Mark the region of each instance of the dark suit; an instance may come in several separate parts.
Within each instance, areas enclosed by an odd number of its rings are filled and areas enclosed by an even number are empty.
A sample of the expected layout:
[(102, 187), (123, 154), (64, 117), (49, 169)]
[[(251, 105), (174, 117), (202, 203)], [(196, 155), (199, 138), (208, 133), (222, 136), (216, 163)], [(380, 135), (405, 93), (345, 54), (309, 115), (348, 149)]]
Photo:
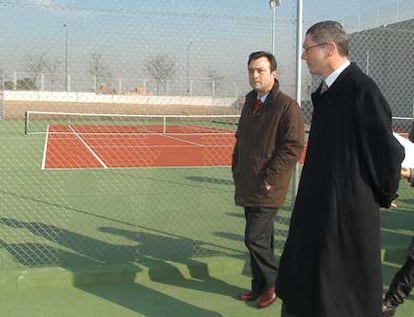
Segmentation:
[(382, 292), (382, 277), (380, 251), (380, 222), (379, 207), (389, 207), (397, 192), (400, 175), (400, 166), (405, 151), (392, 134), (390, 108), (375, 83), (354, 64), (350, 64), (339, 76), (324, 94), (320, 95), (320, 87), (312, 96), (314, 108), (306, 158), (302, 172), (288, 236), (282, 256), (275, 292), (284, 300), (287, 312), (293, 316), (304, 317), (377, 317), (381, 315)]

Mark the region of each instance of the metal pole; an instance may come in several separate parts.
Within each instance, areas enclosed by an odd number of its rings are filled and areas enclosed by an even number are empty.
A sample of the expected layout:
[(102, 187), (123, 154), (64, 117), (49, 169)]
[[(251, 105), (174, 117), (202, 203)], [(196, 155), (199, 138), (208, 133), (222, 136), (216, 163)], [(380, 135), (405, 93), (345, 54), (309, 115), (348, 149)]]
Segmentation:
[(397, 22), (401, 21), (400, 20), (400, 0), (398, 0), (397, 3)]
[(272, 54), (275, 55), (275, 47), (276, 25), (276, 7), (281, 5), (281, 0), (269, 0), (269, 5), (272, 10)]
[(63, 25), (65, 32), (65, 91), (68, 91), (68, 29), (67, 24), (63, 24)]
[(272, 53), (274, 56), (275, 52), (275, 40), (276, 22), (276, 6), (273, 6), (272, 11), (273, 9), (272, 22)]
[(186, 68), (187, 90), (187, 94), (191, 93), (190, 92), (190, 88), (189, 75), (190, 61), (189, 59), (190, 47), (192, 44), (192, 40), (190, 40), (187, 45), (187, 63)]
[(412, 117), (414, 120), (414, 99), (413, 97), (412, 110)]
[[(300, 106), (301, 105), (302, 93), (302, 88), (301, 84), (302, 80), (302, 64), (301, 60), (302, 48), (302, 44), (303, 38), (302, 40), (303, 18), (303, 0), (297, 0), (297, 32), (296, 39), (297, 37), (296, 46), (296, 99)], [(299, 162), (295, 166), (293, 175), (292, 186), (292, 204), (295, 201), (297, 193), (299, 181)]]

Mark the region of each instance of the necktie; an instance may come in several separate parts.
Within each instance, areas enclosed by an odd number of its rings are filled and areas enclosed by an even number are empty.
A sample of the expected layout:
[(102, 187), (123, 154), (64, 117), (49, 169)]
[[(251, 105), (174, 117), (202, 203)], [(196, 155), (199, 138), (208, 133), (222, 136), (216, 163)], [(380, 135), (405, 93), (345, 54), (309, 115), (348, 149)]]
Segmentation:
[(325, 81), (323, 81), (322, 84), (320, 94), (322, 94), (328, 90), (328, 87)]
[(262, 104), (262, 103), (261, 99), (256, 99), (254, 104), (253, 107), (253, 113), (256, 113)]

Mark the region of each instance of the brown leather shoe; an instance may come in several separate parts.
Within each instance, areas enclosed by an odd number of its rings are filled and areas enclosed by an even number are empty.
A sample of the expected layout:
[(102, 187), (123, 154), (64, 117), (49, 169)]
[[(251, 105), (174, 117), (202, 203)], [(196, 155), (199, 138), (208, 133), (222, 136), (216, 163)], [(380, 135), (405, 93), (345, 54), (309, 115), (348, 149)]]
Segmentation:
[(259, 297), (257, 301), (257, 304), (259, 308), (264, 308), (270, 306), (277, 298), (277, 297), (275, 293), (275, 289), (274, 287), (270, 287), (266, 289), (265, 289), (261, 295)]
[(260, 296), (256, 293), (251, 291), (249, 292), (243, 292), (238, 295), (237, 298), (242, 301), (255, 301)]

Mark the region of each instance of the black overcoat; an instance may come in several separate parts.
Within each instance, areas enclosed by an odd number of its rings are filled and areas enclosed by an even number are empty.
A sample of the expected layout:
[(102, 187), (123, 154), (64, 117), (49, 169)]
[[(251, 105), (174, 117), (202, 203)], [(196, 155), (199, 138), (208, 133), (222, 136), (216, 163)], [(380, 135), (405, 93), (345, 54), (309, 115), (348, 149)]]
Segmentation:
[(385, 99), (374, 82), (354, 64), (350, 64), (341, 74), (329, 89), (321, 96), (319, 88), (312, 96), (314, 107), (307, 151), (290, 225), (289, 233), (282, 256), (276, 287), (277, 294), (284, 300), (289, 310), (301, 317), (381, 317), (382, 290), (383, 290), (380, 253), (380, 206), (388, 208), (397, 191), (400, 177), (400, 164), (404, 157), (404, 149), (392, 135), (391, 122), (391, 111)]

